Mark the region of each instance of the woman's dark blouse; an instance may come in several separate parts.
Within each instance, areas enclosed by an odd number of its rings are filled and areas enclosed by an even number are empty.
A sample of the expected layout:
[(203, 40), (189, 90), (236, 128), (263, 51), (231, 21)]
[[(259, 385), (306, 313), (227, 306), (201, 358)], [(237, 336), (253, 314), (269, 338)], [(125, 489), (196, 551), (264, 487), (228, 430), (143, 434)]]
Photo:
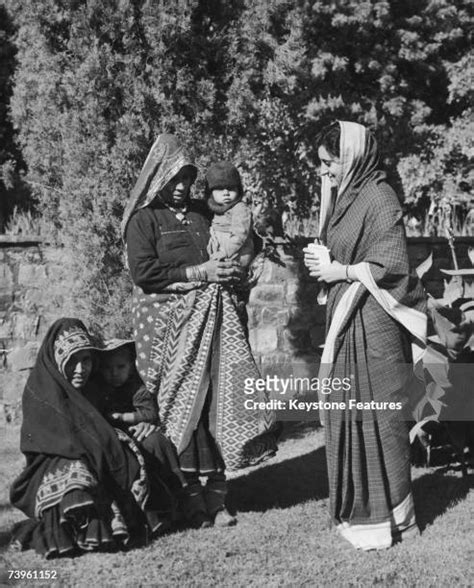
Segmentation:
[(133, 282), (146, 293), (160, 292), (171, 283), (186, 281), (186, 267), (199, 264), (208, 260), (207, 246), (209, 238), (210, 214), (205, 203), (197, 200), (190, 200), (186, 217), (190, 224), (184, 224), (176, 218), (175, 214), (158, 201), (149, 206), (139, 210), (132, 216), (127, 226), (126, 237), (128, 262)]

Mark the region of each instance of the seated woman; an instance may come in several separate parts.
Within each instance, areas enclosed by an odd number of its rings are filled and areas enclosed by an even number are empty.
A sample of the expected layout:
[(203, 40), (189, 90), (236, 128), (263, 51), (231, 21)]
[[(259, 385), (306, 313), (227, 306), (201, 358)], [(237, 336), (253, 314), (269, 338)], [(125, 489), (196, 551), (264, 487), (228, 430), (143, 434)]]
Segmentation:
[(21, 434), (21, 450), (26, 458), (26, 467), (13, 483), (10, 496), (12, 504), (24, 512), (30, 519), (19, 524), (14, 532), (13, 543), (22, 550), (32, 548), (49, 558), (83, 551), (108, 550), (143, 541), (149, 533), (160, 529), (164, 511), (170, 511), (172, 503), (169, 491), (160, 491), (162, 513), (149, 506), (150, 495), (157, 495), (149, 486), (142, 456), (133, 441), (123, 432), (110, 426), (90, 400), (98, 396), (88, 384), (94, 362), (94, 345), (84, 325), (78, 319), (60, 319), (51, 326), (39, 351), (36, 363), (27, 381), (22, 400), (23, 419)]

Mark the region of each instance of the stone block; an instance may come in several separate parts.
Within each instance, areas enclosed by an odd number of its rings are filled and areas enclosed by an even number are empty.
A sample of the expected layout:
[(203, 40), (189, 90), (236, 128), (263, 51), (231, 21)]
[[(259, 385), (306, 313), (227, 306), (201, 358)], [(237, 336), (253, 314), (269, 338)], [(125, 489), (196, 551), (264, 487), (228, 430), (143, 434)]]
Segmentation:
[(12, 338), (13, 332), (13, 325), (11, 320), (6, 316), (0, 321), (0, 339), (6, 339), (8, 340)]
[(263, 355), (274, 352), (277, 348), (278, 343), (277, 330), (274, 326), (263, 326), (256, 329), (251, 329), (249, 335), (251, 347), (255, 353)]
[(0, 264), (0, 294), (5, 295), (10, 295), (13, 293), (14, 281), (13, 274), (9, 266), (5, 264)]
[(274, 303), (283, 306), (284, 302), (284, 285), (262, 284), (263, 285), (258, 285), (251, 290), (249, 302), (251, 306), (255, 304), (263, 304)]
[(9, 355), (8, 360), (8, 364), (11, 370), (16, 371), (20, 371), (30, 369), (34, 366), (39, 348), (39, 343), (29, 342), (26, 345), (14, 348)]
[(271, 324), (277, 326), (286, 326), (288, 322), (289, 318), (289, 310), (281, 310), (279, 311), (274, 308), (262, 308), (257, 326), (262, 325), (266, 325)]
[(268, 259), (264, 259), (262, 272), (258, 280), (258, 284), (265, 284), (274, 282), (275, 280), (274, 276), (275, 264)]
[(295, 279), (291, 279), (286, 282), (286, 296), (285, 298), (287, 303), (293, 304), (298, 302), (298, 294), (300, 286), (299, 281)]
[(19, 265), (18, 278), (18, 284), (25, 287), (36, 286), (46, 286), (48, 278), (45, 265), (23, 263)]
[(262, 377), (268, 376), (286, 377), (292, 373), (292, 356), (288, 354), (282, 353), (279, 349), (277, 352), (273, 353), (269, 356), (264, 356), (262, 359)]
[(13, 317), (13, 338), (16, 342), (18, 340), (27, 341), (36, 339), (37, 321), (37, 316), (34, 314), (27, 314), (23, 312), (17, 312)]
[(248, 321), (248, 325), (249, 329), (256, 328), (257, 328), (259, 324), (258, 313), (257, 309), (253, 308), (251, 308), (248, 304), (247, 309)]
[(13, 302), (13, 292), (9, 294), (1, 294), (0, 292), (0, 311), (5, 312), (9, 310)]
[(6, 405), (16, 406), (21, 400), (23, 390), (30, 371), (15, 372), (7, 371), (0, 371), (0, 400)]

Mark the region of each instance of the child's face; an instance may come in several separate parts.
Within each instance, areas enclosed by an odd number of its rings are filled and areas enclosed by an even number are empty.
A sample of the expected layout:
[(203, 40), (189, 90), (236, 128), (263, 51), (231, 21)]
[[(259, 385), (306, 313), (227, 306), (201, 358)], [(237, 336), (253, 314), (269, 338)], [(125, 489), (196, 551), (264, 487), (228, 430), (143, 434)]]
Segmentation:
[(238, 189), (235, 187), (220, 187), (212, 189), (212, 196), (214, 200), (217, 204), (223, 205), (227, 205), (232, 203), (236, 201), (239, 195)]
[(126, 349), (119, 349), (115, 351), (107, 353), (102, 362), (101, 369), (104, 379), (108, 385), (118, 388), (126, 382), (131, 374), (133, 367), (133, 361), (129, 351)]

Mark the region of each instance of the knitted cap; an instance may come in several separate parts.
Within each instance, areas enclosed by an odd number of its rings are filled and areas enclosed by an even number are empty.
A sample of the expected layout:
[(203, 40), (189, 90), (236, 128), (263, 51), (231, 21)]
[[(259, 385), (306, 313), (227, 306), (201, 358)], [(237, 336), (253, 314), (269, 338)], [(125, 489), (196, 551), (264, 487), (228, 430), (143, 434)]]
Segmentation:
[(114, 338), (108, 339), (103, 341), (103, 343), (101, 351), (106, 352), (114, 351), (120, 348), (125, 347), (129, 347), (134, 349), (135, 342), (131, 339), (125, 339)]
[(235, 166), (229, 162), (224, 161), (213, 164), (210, 166), (205, 176), (208, 188), (210, 190), (217, 188), (229, 188), (234, 187), (238, 188), (239, 192), (242, 192), (242, 184), (239, 172)]
[(63, 376), (66, 376), (65, 368), (67, 363), (75, 353), (85, 350), (99, 350), (99, 345), (93, 339), (84, 327), (79, 324), (71, 324), (71, 327), (61, 331), (54, 342), (54, 356), (58, 369)]

